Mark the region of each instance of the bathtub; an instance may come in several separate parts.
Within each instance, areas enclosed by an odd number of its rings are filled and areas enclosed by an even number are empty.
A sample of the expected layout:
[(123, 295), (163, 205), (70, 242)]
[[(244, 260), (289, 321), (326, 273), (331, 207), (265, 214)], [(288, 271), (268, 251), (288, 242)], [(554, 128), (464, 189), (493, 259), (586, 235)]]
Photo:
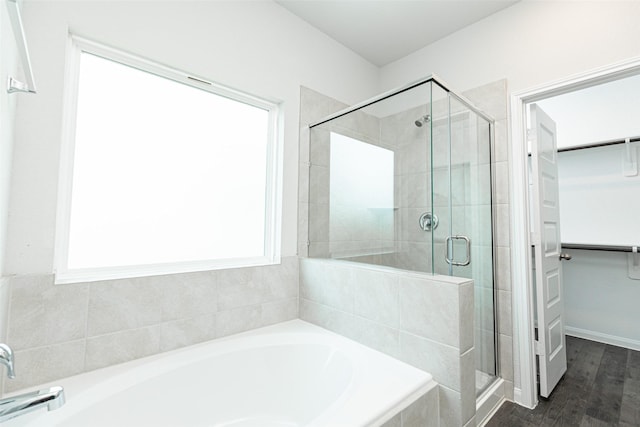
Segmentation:
[(436, 386), (431, 375), (331, 332), (300, 320), (295, 320), (75, 376), (50, 383), (65, 387), (67, 402), (61, 409), (49, 412), (43, 410), (8, 421), (6, 427), (56, 426), (61, 427), (260, 427), (330, 426), (334, 427), (379, 426)]

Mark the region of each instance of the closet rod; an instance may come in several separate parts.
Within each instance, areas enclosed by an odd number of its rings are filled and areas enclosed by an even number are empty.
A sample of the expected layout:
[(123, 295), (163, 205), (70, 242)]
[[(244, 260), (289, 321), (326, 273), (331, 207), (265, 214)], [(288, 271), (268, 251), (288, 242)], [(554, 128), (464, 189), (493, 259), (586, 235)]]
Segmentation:
[[(621, 140), (617, 139), (616, 140), (612, 140), (599, 142), (595, 143), (580, 145), (568, 147), (560, 148), (557, 149), (557, 152), (562, 152), (593, 148), (621, 144), (623, 144), (627, 141), (624, 139)], [(640, 136), (630, 138), (630, 142), (636, 142), (640, 141)]]
[(605, 245), (600, 245), (580, 244), (566, 243), (562, 243), (562, 248), (567, 249), (592, 250), (606, 251), (621, 252), (633, 252), (633, 246), (627, 246)]

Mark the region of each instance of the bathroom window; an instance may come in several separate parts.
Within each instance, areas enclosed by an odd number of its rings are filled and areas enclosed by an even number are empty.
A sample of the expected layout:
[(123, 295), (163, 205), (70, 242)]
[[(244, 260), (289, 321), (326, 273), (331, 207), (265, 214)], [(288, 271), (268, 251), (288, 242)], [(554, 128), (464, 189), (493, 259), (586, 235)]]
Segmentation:
[(69, 83), (68, 124), (64, 142), (56, 256), (56, 282), (62, 283), (266, 264), (279, 262), (279, 177), (278, 109), (276, 104), (190, 76), (163, 66), (73, 37)]

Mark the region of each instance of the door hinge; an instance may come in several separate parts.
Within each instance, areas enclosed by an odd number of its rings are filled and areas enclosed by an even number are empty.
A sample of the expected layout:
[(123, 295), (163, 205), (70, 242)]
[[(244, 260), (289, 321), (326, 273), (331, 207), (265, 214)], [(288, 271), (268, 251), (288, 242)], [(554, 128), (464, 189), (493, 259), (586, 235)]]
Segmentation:
[(534, 340), (534, 346), (535, 354), (538, 355), (542, 355), (542, 347), (540, 341), (536, 340), (535, 342)]
[(539, 233), (535, 232), (531, 232), (530, 237), (530, 241), (532, 246), (540, 246), (541, 244), (541, 236)]

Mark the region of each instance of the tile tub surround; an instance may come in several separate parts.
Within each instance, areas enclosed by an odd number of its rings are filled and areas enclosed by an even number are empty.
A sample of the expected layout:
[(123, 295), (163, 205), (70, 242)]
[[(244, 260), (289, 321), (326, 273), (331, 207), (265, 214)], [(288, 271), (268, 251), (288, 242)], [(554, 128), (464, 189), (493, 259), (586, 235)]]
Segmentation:
[(460, 426), (466, 424), (475, 415), (475, 374), (473, 340), (473, 280), (409, 272), (386, 267), (373, 266), (352, 262), (309, 258), (300, 260), (300, 318), (345, 336), (429, 372), (439, 384), (440, 426)]
[(288, 320), (298, 318), (298, 257), (284, 257), (280, 265), (222, 270), (76, 284), (53, 285), (53, 275), (19, 276), (7, 278), (10, 289), (10, 300), (7, 341), (15, 351), (17, 379), (5, 381), (4, 391), (8, 392), (165, 351)]
[(438, 387), (435, 387), (424, 395), (418, 399), (391, 419), (382, 425), (382, 427), (439, 427), (438, 399), (439, 393)]

